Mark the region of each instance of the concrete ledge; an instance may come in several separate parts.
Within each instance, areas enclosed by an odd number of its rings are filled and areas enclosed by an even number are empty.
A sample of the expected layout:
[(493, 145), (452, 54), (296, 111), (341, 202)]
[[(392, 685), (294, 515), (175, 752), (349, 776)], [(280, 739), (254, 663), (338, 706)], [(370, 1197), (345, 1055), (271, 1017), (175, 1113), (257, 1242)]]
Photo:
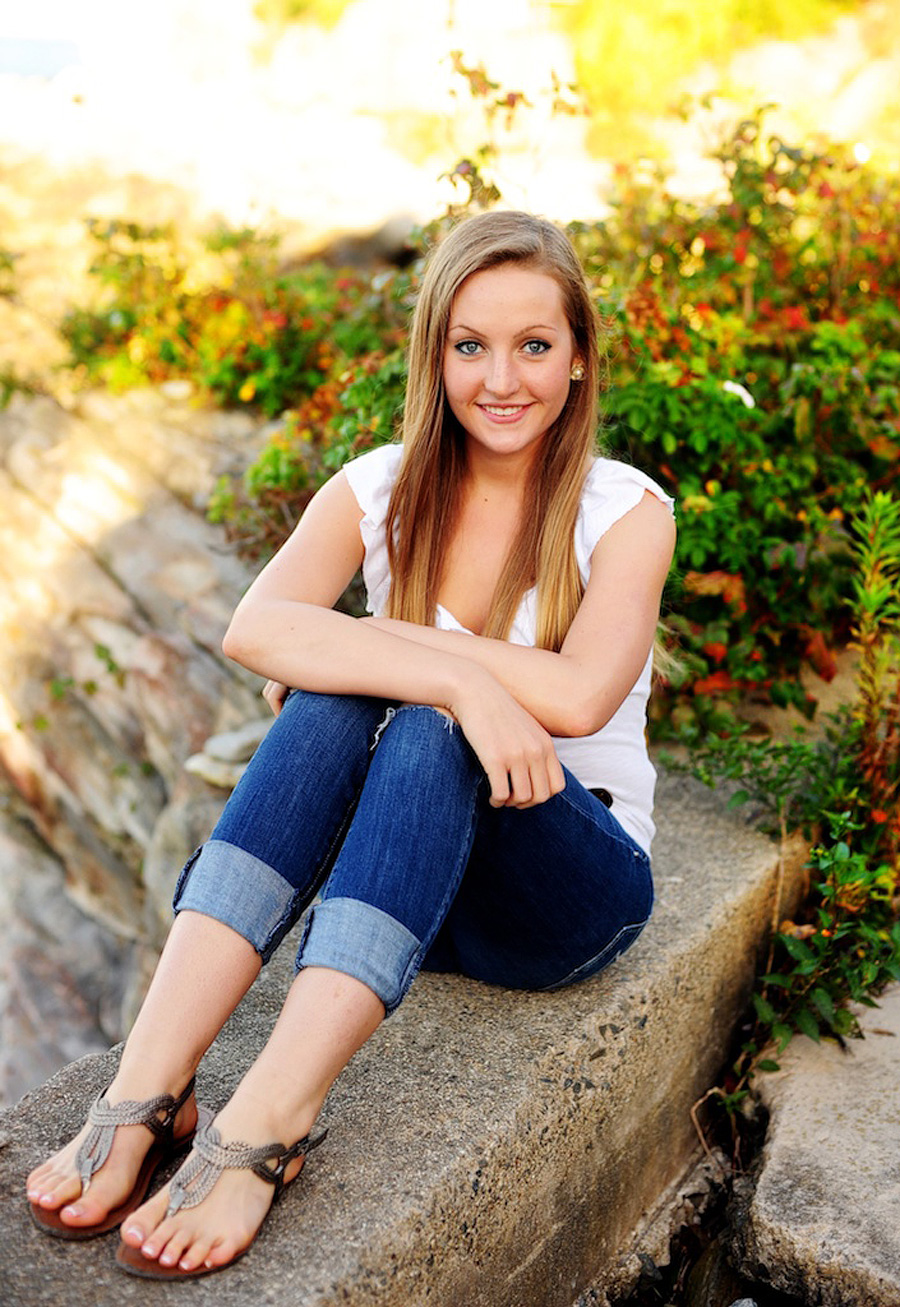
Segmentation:
[[(654, 918), (635, 948), (601, 977), (553, 994), (517, 994), (452, 977), (420, 976), (406, 1002), (350, 1064), (325, 1106), (330, 1139), (272, 1213), (250, 1254), (230, 1270), (185, 1287), (131, 1279), (113, 1267), (115, 1236), (79, 1245), (52, 1240), (33, 1229), (21, 1194), (24, 1173), (80, 1128), (87, 1100), (107, 1084), (115, 1052), (75, 1063), (0, 1118), (0, 1275), (6, 1307), (48, 1307), (86, 1300), (98, 1307), (181, 1303), (188, 1292), (193, 1306), (364, 1307), (567, 1307), (593, 1287), (592, 1302), (636, 1279), (640, 1232), (698, 1159), (690, 1107), (714, 1081), (752, 983), (756, 958), (770, 923), (777, 872), (777, 848), (693, 781), (664, 774), (660, 780), (655, 858), (658, 904)], [(224, 1101), (271, 1025), (289, 978), (290, 940), (205, 1059), (199, 1082), (200, 1097), (214, 1108)], [(786, 906), (795, 900), (803, 852), (796, 846), (786, 870)]]
[(758, 1086), (771, 1117), (757, 1176), (743, 1185), (744, 1199), (737, 1204), (732, 1256), (743, 1272), (761, 1283), (825, 1307), (900, 1307), (900, 1229), (897, 1218), (900, 1104), (896, 1044), (900, 1031), (900, 985), (892, 985), (878, 998), (879, 1008), (855, 1007), (865, 1039), (848, 1041), (843, 1049), (833, 1042), (815, 1043), (799, 1035), (779, 1059), (781, 1071), (760, 1076)]

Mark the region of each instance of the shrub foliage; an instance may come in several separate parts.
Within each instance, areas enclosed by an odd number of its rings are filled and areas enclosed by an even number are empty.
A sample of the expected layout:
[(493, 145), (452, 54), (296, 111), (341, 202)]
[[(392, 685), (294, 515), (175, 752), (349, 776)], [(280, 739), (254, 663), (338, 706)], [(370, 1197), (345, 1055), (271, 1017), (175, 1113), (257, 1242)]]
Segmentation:
[(721, 1084), (708, 1091), (733, 1114), (749, 1095), (756, 1070), (777, 1070), (776, 1057), (798, 1031), (818, 1042), (824, 1035), (839, 1040), (862, 1033), (851, 1003), (877, 1007), (874, 997), (888, 982), (900, 980), (900, 804), (900, 498), (880, 491), (868, 495), (851, 523), (850, 547), (855, 567), (849, 607), (852, 643), (859, 654), (854, 699), (829, 718), (824, 736), (812, 741), (800, 729), (788, 740), (752, 739), (746, 730), (724, 735), (696, 736), (691, 754), (692, 771), (709, 785), (723, 779), (733, 783), (732, 804), (752, 802), (763, 825), (767, 822), (784, 840), (791, 829), (802, 829), (811, 840), (809, 859), (810, 893), (793, 918), (782, 918), (781, 886), (776, 890), (769, 955), (753, 997), (753, 1010), (738, 1054)]

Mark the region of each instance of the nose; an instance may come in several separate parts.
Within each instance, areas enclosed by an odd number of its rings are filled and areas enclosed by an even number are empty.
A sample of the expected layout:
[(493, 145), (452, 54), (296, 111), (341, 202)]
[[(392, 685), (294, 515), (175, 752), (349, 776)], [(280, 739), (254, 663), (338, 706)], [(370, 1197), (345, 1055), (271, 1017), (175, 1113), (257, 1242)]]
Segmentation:
[(518, 381), (514, 361), (508, 353), (501, 351), (495, 351), (490, 354), (489, 363), (485, 380), (485, 385), (488, 391), (499, 398), (509, 397), (518, 389)]

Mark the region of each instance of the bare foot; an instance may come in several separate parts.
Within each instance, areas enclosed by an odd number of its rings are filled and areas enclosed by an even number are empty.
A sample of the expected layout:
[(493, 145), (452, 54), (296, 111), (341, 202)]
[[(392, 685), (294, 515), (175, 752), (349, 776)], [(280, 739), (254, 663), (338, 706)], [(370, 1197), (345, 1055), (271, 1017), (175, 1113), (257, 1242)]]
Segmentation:
[[(89, 1132), (91, 1125), (87, 1124), (73, 1140), (29, 1175), (26, 1184), (27, 1198), (34, 1206), (57, 1214), (63, 1223), (76, 1229), (101, 1224), (108, 1214), (126, 1200), (133, 1190), (139, 1173), (155, 1137), (148, 1127), (141, 1125), (120, 1126), (116, 1128), (108, 1159), (93, 1176), (84, 1192), (75, 1160), (79, 1147)], [(192, 1092), (177, 1114), (174, 1123), (174, 1137), (176, 1141), (190, 1136), (196, 1127), (198, 1112), (195, 1098)], [(136, 1095), (122, 1092), (114, 1081), (104, 1096), (112, 1106)], [(154, 1096), (142, 1093), (143, 1098)]]
[[(123, 1242), (163, 1268), (194, 1272), (202, 1268), (211, 1270), (223, 1267), (243, 1253), (254, 1240), (273, 1202), (276, 1188), (247, 1169), (228, 1169), (222, 1172), (208, 1196), (195, 1206), (181, 1208), (170, 1217), (166, 1215), (169, 1199), (169, 1185), (163, 1188), (129, 1217), (122, 1227)], [(238, 1140), (253, 1146), (263, 1146), (277, 1139), (287, 1148), (298, 1138), (294, 1128), (286, 1139), (284, 1128), (272, 1123), (273, 1132), (261, 1134), (265, 1129), (258, 1110), (246, 1115), (232, 1101), (214, 1122), (225, 1144)], [(301, 1155), (287, 1164), (283, 1182), (288, 1183), (297, 1176), (305, 1160)]]

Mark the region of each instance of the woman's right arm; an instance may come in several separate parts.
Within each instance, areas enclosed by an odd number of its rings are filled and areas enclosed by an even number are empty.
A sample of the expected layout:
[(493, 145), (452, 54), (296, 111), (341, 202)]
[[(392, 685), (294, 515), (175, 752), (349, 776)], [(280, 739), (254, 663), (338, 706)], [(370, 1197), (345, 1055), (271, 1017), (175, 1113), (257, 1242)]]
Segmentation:
[(464, 661), (454, 657), (420, 657), (410, 641), (376, 630), (332, 608), (362, 562), (361, 510), (343, 473), (338, 473), (315, 495), (292, 535), (254, 581), (236, 609), (223, 642), (224, 654), (260, 675), (296, 687), (319, 692), (364, 694), (393, 699), (426, 702), (449, 708)]
[(292, 535), (251, 586), (237, 608), (223, 642), (224, 654), (263, 677), (287, 685), (321, 693), (359, 694), (441, 707), (456, 718), (488, 775), (494, 805), (530, 806), (562, 790), (565, 781), (548, 733), (489, 672), (460, 655), (430, 648), (335, 611), (332, 607), (362, 562), (363, 548), (359, 529), (362, 513), (344, 474), (337, 474), (314, 497)]

